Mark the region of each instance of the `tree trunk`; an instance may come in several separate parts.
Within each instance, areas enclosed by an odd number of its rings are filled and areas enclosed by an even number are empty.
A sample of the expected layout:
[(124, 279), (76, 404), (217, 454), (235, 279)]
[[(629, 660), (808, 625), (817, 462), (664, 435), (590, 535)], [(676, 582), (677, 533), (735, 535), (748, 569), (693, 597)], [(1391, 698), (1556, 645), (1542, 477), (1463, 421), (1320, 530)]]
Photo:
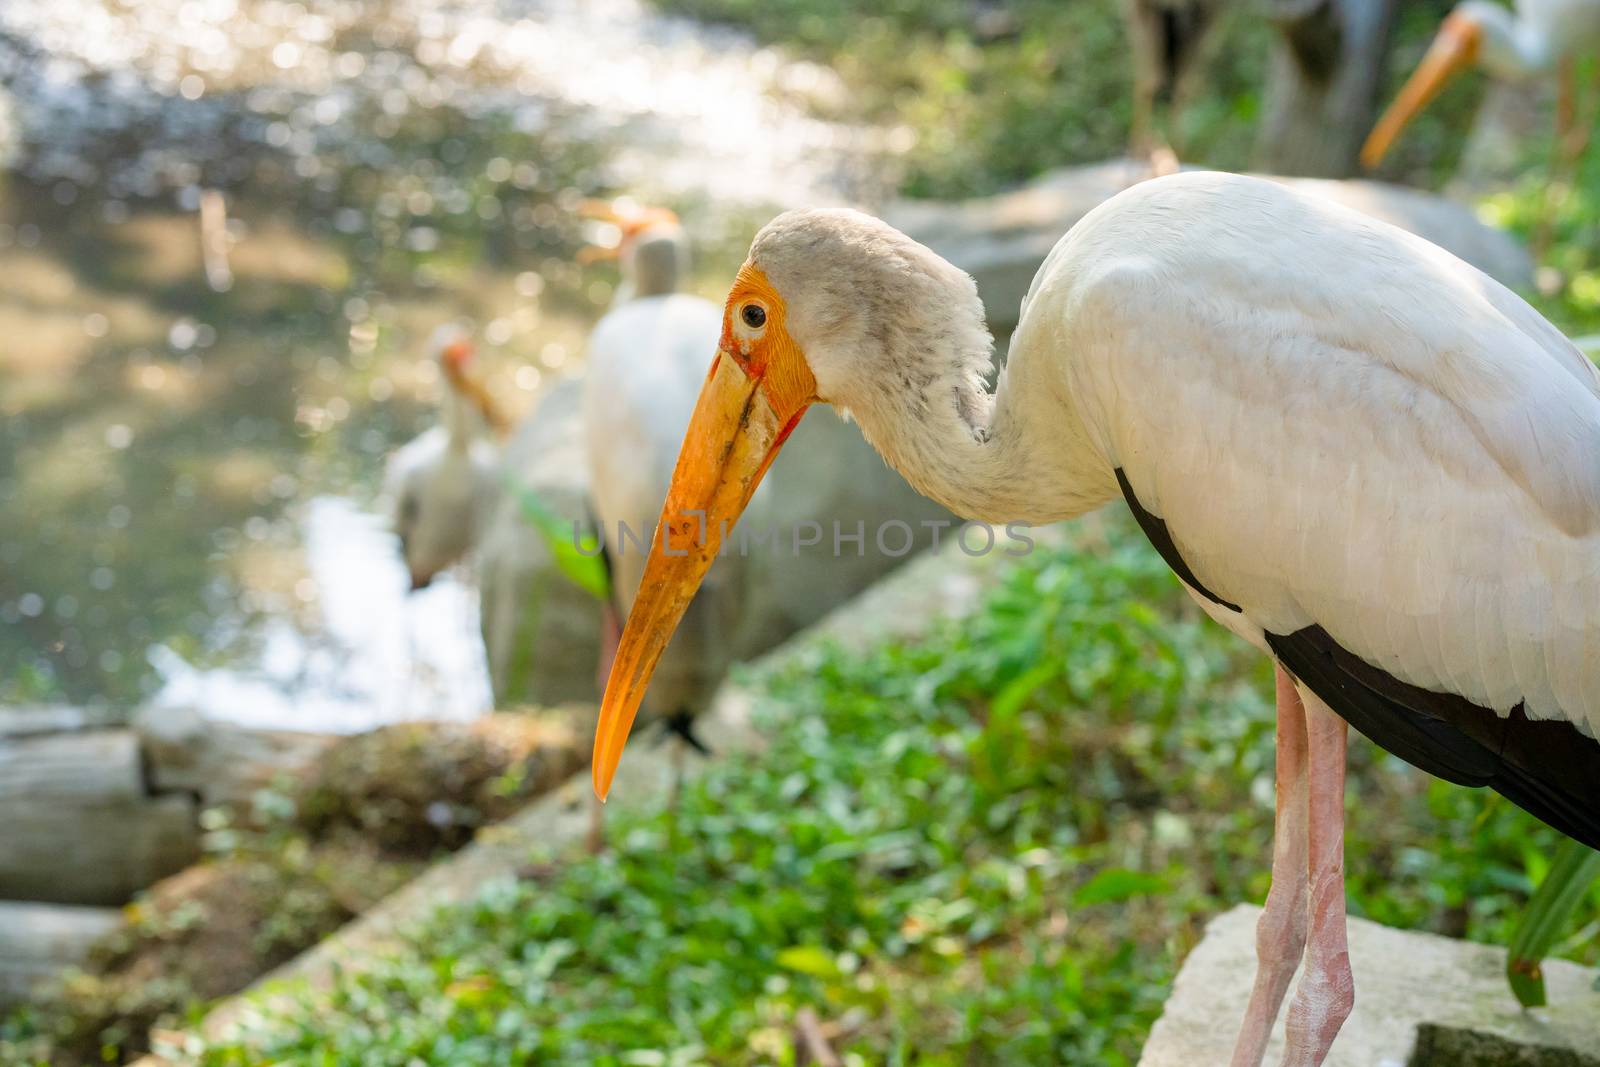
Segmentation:
[(130, 727), (138, 736), (153, 793), (185, 792), (197, 796), (203, 806), (226, 804), (245, 808), (254, 794), (281, 775), (302, 773), (336, 740), (333, 736), (289, 731), (256, 730), (208, 719), (196, 708), (152, 705), (135, 714)]
[(1356, 172), (1359, 149), (1375, 118), (1398, 0), (1267, 0), (1268, 12), (1276, 28), (1257, 155), (1258, 167), (1271, 173), (1336, 178), (1348, 177)]
[(120, 723), (112, 711), (94, 712), (76, 707), (57, 705), (38, 705), (34, 706), (0, 706), (0, 739), (28, 737), (44, 734), (114, 728)]

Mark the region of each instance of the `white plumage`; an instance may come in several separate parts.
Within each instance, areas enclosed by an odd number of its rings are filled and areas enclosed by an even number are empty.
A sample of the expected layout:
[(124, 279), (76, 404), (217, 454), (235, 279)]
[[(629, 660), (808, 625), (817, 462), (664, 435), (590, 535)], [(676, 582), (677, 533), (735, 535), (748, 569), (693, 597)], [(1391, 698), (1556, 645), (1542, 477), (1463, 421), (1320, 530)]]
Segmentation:
[(1040, 333), (1067, 318), (1062, 386), (1077, 400), (1102, 464), (1123, 469), (1143, 506), (1167, 522), (1184, 560), (1217, 595), (1243, 606), (1250, 627), (1284, 635), (1317, 623), (1345, 648), (1413, 686), (1455, 693), (1504, 714), (1521, 701), (1531, 718), (1566, 718), (1592, 737), (1600, 726), (1600, 378), (1580, 352), (1513, 293), (1433, 245), (1333, 205), (1299, 199), (1266, 184), (1208, 175), (1130, 193), (1076, 227), (1041, 272), (1014, 344), (1014, 359), (1030, 357)]
[(626, 613), (642, 575), (647, 551), (629, 543), (616, 545), (619, 522), (648, 546), (681, 442), (721, 326), (721, 309), (703, 299), (683, 293), (637, 298), (612, 309), (597, 325), (589, 341), (582, 411), (596, 513), (613, 548), (613, 576), (621, 610)]
[(1551, 69), (1560, 58), (1585, 52), (1600, 47), (1600, 3), (1595, 0), (1517, 0), (1511, 9), (1490, 0), (1467, 0), (1455, 10), (1477, 21), (1483, 28), (1481, 63), (1493, 76), (1505, 78), (1516, 78)]
[[(689, 263), (688, 236), (670, 213), (655, 209), (637, 209), (623, 218), (623, 242), (618, 250), (623, 283), (613, 307), (597, 324), (588, 342), (581, 412), (593, 507), (610, 569), (616, 619), (626, 618), (639, 588), (655, 523), (671, 479), (675, 454), (686, 429), (720, 329), (721, 309), (701, 298), (677, 292)], [(646, 708), (648, 718), (669, 723), (688, 738), (689, 723), (710, 699), (736, 653), (733, 631), (741, 600), (739, 560), (728, 560), (715, 569), (687, 612), (679, 635), (660, 663), (660, 684), (652, 689)]]

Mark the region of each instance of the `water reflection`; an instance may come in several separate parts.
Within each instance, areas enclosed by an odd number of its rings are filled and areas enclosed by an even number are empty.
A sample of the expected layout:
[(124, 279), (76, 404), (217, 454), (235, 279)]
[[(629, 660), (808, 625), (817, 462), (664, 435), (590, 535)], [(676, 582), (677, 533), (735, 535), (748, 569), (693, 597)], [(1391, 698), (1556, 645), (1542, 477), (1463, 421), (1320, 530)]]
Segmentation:
[(344, 498), (318, 497), (308, 503), (304, 524), (307, 592), (317, 605), (321, 623), (313, 636), (280, 615), (263, 624), (258, 655), (249, 667), (197, 667), (165, 644), (152, 649), (151, 661), (163, 679), (154, 704), (202, 708), (215, 717), (252, 727), (350, 733), (385, 723), (420, 718), (468, 719), (483, 713), (491, 703), (474, 591), (448, 573), (416, 595), (407, 596), (408, 578), (389, 533), (375, 517)]
[[(709, 291), (719, 288), (769, 204), (872, 196), (874, 134), (821, 123), (765, 91), (775, 84), (791, 97), (837, 91), (823, 71), (787, 63), (737, 36), (654, 14), (635, 0), (405, 0), (384, 4), (274, 0), (5, 0), (0, 14), (0, 279), (0, 703), (39, 699), (128, 705), (159, 689), (163, 699), (216, 699), (219, 715), (289, 714), (276, 692), (292, 674), (310, 718), (355, 723), (354, 696), (410, 716), (416, 692), (440, 715), (483, 704), (472, 687), (401, 685), (393, 636), (339, 628), (344, 592), (326, 589), (314, 543), (323, 522), (379, 555), (378, 533), (323, 503), (307, 507), (306, 537), (290, 518), (294, 505), (332, 492), (369, 500), (384, 452), (428, 423), (437, 386), (422, 347), (438, 323), (460, 319), (478, 326), (490, 385), (515, 411), (576, 364), (585, 332), (616, 279), (576, 267), (578, 200), (624, 190), (671, 201), (701, 241)], [(371, 665), (340, 669), (372, 641)], [(374, 570), (353, 588), (374, 589), (386, 580)]]

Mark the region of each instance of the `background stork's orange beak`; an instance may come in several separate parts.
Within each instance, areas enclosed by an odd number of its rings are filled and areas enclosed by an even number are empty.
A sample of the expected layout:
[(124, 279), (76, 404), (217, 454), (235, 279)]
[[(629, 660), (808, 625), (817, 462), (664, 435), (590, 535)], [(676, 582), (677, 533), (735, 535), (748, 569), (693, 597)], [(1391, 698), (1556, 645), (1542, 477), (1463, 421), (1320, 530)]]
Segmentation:
[(645, 573), (617, 649), (602, 703), (593, 756), (593, 783), (598, 796), (605, 799), (650, 677), (669, 640), (724, 542), (786, 438), (804, 413), (805, 404), (785, 417), (775, 410), (760, 376), (749, 374), (724, 350), (712, 365), (697, 402), (658, 523)]
[(1451, 14), (1445, 21), (1421, 63), (1404, 85), (1394, 101), (1378, 122), (1364, 144), (1360, 156), (1363, 167), (1370, 170), (1379, 164), (1401, 132), (1439, 93), (1452, 77), (1477, 61), (1483, 32), (1475, 20), (1460, 14)]
[(652, 226), (678, 223), (678, 216), (670, 209), (641, 205), (626, 199), (611, 201), (587, 199), (580, 203), (578, 210), (580, 216), (613, 224), (618, 228), (619, 236), (615, 244), (588, 244), (578, 250), (577, 262), (584, 266), (597, 262), (619, 258), (623, 245)]

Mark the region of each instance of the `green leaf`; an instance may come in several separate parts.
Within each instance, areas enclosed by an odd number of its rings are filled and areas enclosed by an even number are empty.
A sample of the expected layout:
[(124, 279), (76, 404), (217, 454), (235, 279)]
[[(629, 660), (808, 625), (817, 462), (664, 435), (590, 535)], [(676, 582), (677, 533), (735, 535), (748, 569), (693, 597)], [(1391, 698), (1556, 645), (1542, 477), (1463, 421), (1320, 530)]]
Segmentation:
[(1011, 681), (994, 697), (989, 706), (989, 722), (992, 728), (1007, 728), (1037, 690), (1057, 676), (1060, 670), (1059, 663), (1048, 662), (1036, 665)]
[(1077, 891), (1074, 898), (1077, 906), (1088, 906), (1096, 904), (1120, 902), (1140, 896), (1160, 894), (1170, 891), (1170, 885), (1166, 879), (1159, 875), (1122, 868), (1108, 868), (1100, 871)]
[(780, 951), (777, 956), (777, 964), (788, 970), (826, 980), (836, 980), (841, 974), (833, 954), (818, 946), (794, 946)]
[(598, 539), (587, 532), (574, 540), (578, 528), (573, 524), (564, 522), (549, 510), (534, 491), (525, 487), (515, 487), (522, 514), (540, 534), (550, 549), (557, 566), (567, 578), (599, 600), (609, 601), (611, 596), (610, 579)]
[(1573, 840), (1564, 839), (1546, 876), (1539, 884), (1511, 941), (1507, 965), (1507, 979), (1513, 993), (1524, 1007), (1542, 1007), (1547, 1001), (1541, 964), (1566, 927), (1572, 915), (1590, 888), (1600, 877), (1600, 854)]

